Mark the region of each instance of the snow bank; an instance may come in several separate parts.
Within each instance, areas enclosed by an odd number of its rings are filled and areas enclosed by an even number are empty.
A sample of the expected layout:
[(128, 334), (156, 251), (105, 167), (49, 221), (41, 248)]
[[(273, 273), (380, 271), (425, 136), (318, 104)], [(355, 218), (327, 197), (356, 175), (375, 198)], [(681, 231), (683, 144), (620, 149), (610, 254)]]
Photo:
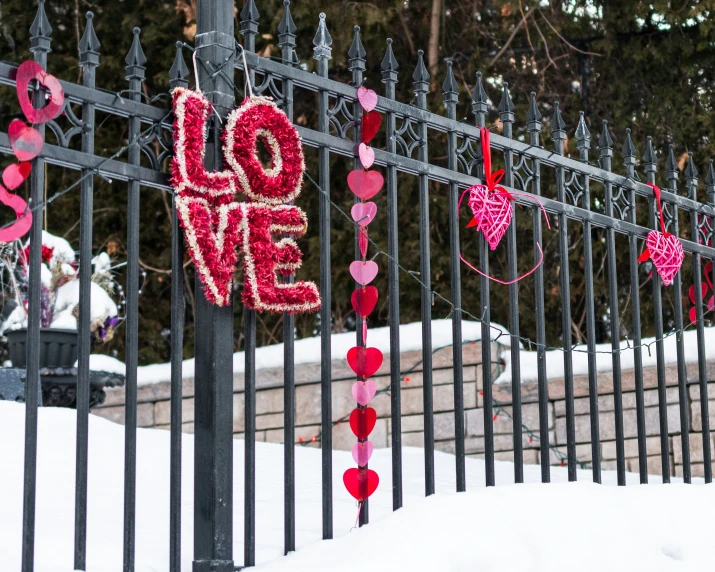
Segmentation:
[[(562, 571), (619, 570), (642, 570), (709, 570), (711, 537), (707, 507), (715, 504), (715, 487), (675, 485), (619, 488), (592, 486), (590, 471), (578, 471), (579, 484), (566, 484), (567, 469), (552, 467), (552, 485), (539, 485), (540, 467), (524, 466), (525, 485), (484, 488), (484, 461), (466, 458), (467, 493), (455, 494), (454, 456), (435, 452), (436, 497), (424, 499), (424, 458), (422, 449), (403, 449), (404, 509), (392, 514), (390, 449), (376, 450), (369, 465), (380, 474), (381, 484), (370, 501), (370, 527), (351, 531), (356, 515), (356, 503), (342, 487), (342, 473), (354, 464), (350, 452), (333, 451), (335, 541), (321, 543), (321, 450), (296, 447), (297, 554), (283, 559), (283, 445), (258, 442), (256, 446), (257, 559), (262, 571), (362, 570), (487, 571)], [(76, 412), (67, 409), (43, 408), (39, 409), (36, 554), (36, 572), (68, 572), (72, 570)], [(89, 420), (89, 455), (88, 572), (121, 572), (122, 561), (124, 427), (92, 415)], [(137, 438), (136, 572), (164, 572), (169, 569), (169, 431), (139, 428)], [(0, 490), (0, 570), (20, 570), (23, 476), (24, 405), (0, 401)], [(183, 435), (182, 564), (184, 572), (192, 570), (194, 436)], [(243, 553), (243, 511), (244, 441), (234, 440), (234, 557), (240, 565)], [(513, 484), (513, 464), (496, 462), (496, 480), (499, 485)], [(615, 473), (604, 470), (603, 483), (615, 484)], [(628, 484), (636, 484), (639, 476), (628, 473)]]
[[(320, 336), (295, 340), (295, 365), (320, 363)], [(256, 369), (283, 368), (283, 343), (256, 348)], [(402, 352), (417, 351), (422, 350), (422, 338), (421, 321), (400, 326), (400, 347)], [(170, 363), (165, 363), (138, 367), (138, 384), (142, 385), (170, 381), (171, 367)], [(331, 335), (332, 359), (337, 360), (345, 359), (348, 350), (356, 344), (355, 331)], [(432, 345), (434, 349), (452, 344), (452, 323), (450, 319), (432, 321)], [(389, 327), (368, 329), (368, 345), (379, 349), (384, 353), (388, 353), (390, 348)], [(481, 341), (481, 323), (472, 321), (462, 321), (462, 336), (464, 341)], [(493, 323), (490, 331), (492, 340), (498, 338), (502, 345), (509, 347), (510, 341), (507, 329), (503, 326)], [(233, 357), (233, 369), (237, 374), (244, 371), (244, 352), (236, 352)], [(194, 358), (183, 361), (183, 378), (190, 378), (194, 377)]]
[[(520, 350), (521, 378), (522, 382), (537, 380), (537, 352)], [(564, 377), (564, 352), (557, 350), (546, 352), (546, 360), (547, 378), (556, 379)], [(596, 359), (598, 372), (609, 372), (613, 369), (611, 343), (596, 345), (597, 352)], [(685, 331), (683, 341), (686, 363), (698, 362), (697, 330)], [(580, 344), (572, 354), (574, 375), (588, 375), (588, 355), (586, 351), (586, 346)], [(650, 353), (646, 347), (642, 347), (642, 359), (643, 367), (657, 366), (655, 338), (642, 338), (642, 344), (651, 344)], [(621, 341), (620, 346), (622, 351), (620, 356), (622, 370), (634, 369), (634, 354), (632, 342)], [(665, 363), (677, 363), (676, 335), (671, 335), (663, 340)], [(715, 359), (715, 327), (705, 328), (705, 352), (706, 358), (711, 360)], [(510, 352), (503, 352), (502, 357), (506, 365), (501, 375), (496, 379), (495, 383), (506, 383), (512, 381)]]

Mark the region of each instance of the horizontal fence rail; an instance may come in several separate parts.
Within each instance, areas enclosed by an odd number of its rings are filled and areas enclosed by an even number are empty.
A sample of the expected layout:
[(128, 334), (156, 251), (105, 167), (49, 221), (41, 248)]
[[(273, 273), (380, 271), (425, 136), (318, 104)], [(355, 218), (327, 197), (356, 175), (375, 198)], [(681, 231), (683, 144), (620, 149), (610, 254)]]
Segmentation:
[[(280, 59), (257, 56), (255, 43), (262, 30), (255, 0), (248, 0), (240, 12), (238, 36), (233, 28), (233, 2), (198, 0), (196, 46), (176, 42), (176, 57), (167, 70), (170, 88), (188, 87), (191, 73), (183, 52), (194, 50), (203, 88), (222, 117), (244, 96), (242, 85), (252, 85), (255, 94), (273, 97), (293, 122), (301, 105), (311, 107), (310, 119), (294, 126), (315, 157), (306, 172), (303, 194), (316, 199), (317, 253), (306, 253), (319, 260), (321, 297), (319, 387), (321, 466), (321, 535), (325, 540), (335, 536), (334, 500), (343, 487), (333, 481), (333, 429), (345, 420), (344, 411), (333, 410), (334, 369), (332, 346), (336, 248), (330, 242), (335, 222), (354, 224), (343, 207), (347, 186), (334, 173), (360, 166), (356, 158), (361, 112), (355, 89), (365, 81), (384, 84), (375, 109), (383, 115), (384, 149), (375, 148), (375, 164), (384, 167), (385, 240), (372, 241), (387, 276), (389, 355), (384, 373), (389, 406), (391, 475), (379, 475), (390, 489), (393, 510), (403, 507), (403, 388), (407, 378), (401, 358), (400, 297), (410, 287), (419, 288), (422, 327), (419, 365), (421, 369), (425, 496), (438, 492), (435, 470), (435, 353), (431, 325), (438, 306), (449, 309), (456, 491), (467, 488), (465, 345), (479, 341), (481, 390), (474, 404), (483, 411), (484, 486), (496, 485), (495, 426), (499, 417), (509, 418), (515, 483), (524, 482), (525, 452), (538, 441), (541, 482), (551, 481), (553, 464), (565, 466), (569, 480), (581, 479), (578, 469), (588, 469), (594, 482), (602, 481), (605, 433), (614, 428), (616, 482), (626, 485), (626, 443), (623, 351), (632, 351), (639, 481), (646, 484), (650, 477), (643, 358), (656, 355), (659, 472), (666, 483), (674, 477), (670, 448), (680, 447), (683, 481), (693, 481), (691, 416), (700, 414), (704, 482), (712, 482), (708, 385), (712, 380), (704, 323), (714, 319), (700, 288), (694, 288), (695, 321), (683, 309), (690, 285), (700, 284), (707, 264), (715, 261), (715, 170), (711, 161), (704, 172), (704, 195), (692, 153), (681, 174), (672, 144), (663, 152), (665, 170), (660, 176), (653, 141), (647, 138), (641, 162), (628, 129), (619, 151), (604, 120), (597, 138), (588, 131), (597, 122), (581, 112), (572, 134), (557, 103), (541, 107), (532, 93), (526, 118), (517, 117), (508, 84), (501, 85), (499, 106), (491, 106), (480, 72), (474, 81), (469, 122), (456, 120), (461, 91), (448, 61), (441, 72), (444, 115), (428, 110), (432, 82), (420, 51), (408, 73), (401, 69), (388, 38), (378, 77), (372, 77), (357, 25), (348, 55), (351, 84), (331, 80), (332, 41), (324, 13), (319, 18), (310, 61), (302, 62), (288, 0), (278, 26)], [(136, 488), (143, 469), (137, 462), (138, 357), (142, 341), (139, 313), (142, 187), (173, 193), (166, 168), (172, 151), (172, 118), (165, 93), (148, 102), (143, 93), (147, 59), (136, 27), (126, 62), (126, 81), (116, 93), (94, 86), (101, 49), (90, 12), (79, 45), (82, 85), (61, 80), (66, 97), (63, 115), (39, 128), (46, 142), (33, 167), (29, 185), (33, 217), (30, 252), (22, 544), (22, 571), (34, 570), (37, 474), (42, 219), (47, 204), (76, 189), (80, 199), (80, 275), (74, 554), (74, 569), (87, 568), (89, 449), (89, 368), (93, 207), (96, 203), (95, 177), (126, 182), (127, 293), (123, 543), (123, 571), (136, 568)], [(248, 568), (262, 559), (256, 551), (256, 493), (260, 446), (256, 444), (257, 389), (256, 334), (260, 315), (243, 310), (245, 458), (233, 460), (233, 394), (234, 307), (215, 307), (204, 299), (197, 282), (196, 363), (196, 421), (194, 499), (194, 572), (234, 570), (234, 557)], [(185, 277), (183, 238), (174, 200), (167, 208), (171, 217), (171, 348), (169, 571), (180, 572), (182, 557), (182, 422)], [(501, 132), (490, 136), (495, 159), (505, 170), (504, 187), (514, 195), (513, 217), (497, 258), (483, 237), (475, 238), (458, 206), (463, 191), (485, 179), (480, 130), (498, 116)], [(283, 525), (285, 554), (296, 550), (296, 403), (295, 316), (285, 314), (283, 325)], [(660, 224), (651, 184), (660, 181), (667, 229), (679, 237), (687, 262), (667, 290), (655, 270), (644, 288), (639, 258), (645, 237)], [(537, 262), (546, 237), (555, 243), (554, 260), (538, 267), (528, 282), (500, 286), (463, 268), (459, 253), (470, 246), (481, 273), (503, 267), (509, 280)], [(557, 441), (549, 421), (550, 387), (547, 352), (562, 353), (565, 444)], [(41, 0), (29, 36), (35, 61), (47, 70), (52, 29)], [(432, 268), (435, 225), (446, 225), (450, 293), (440, 293)], [(124, 122), (128, 139), (100, 155), (95, 147), (96, 123), (108, 117)], [(678, 427), (669, 426), (669, 383), (664, 340), (675, 336)], [(509, 324), (509, 386), (494, 383), (501, 370), (492, 320)], [(80, 171), (77, 182), (45, 197), (45, 164)], [(521, 349), (535, 350), (537, 387), (532, 397), (526, 393)], [(243, 555), (234, 554), (233, 496), (243, 497)], [(208, 130), (207, 166), (221, 169), (218, 117)], [(399, 226), (402, 201), (412, 188), (418, 205), (414, 229)], [(598, 311), (610, 313), (610, 350), (597, 350)], [(587, 354), (587, 388), (579, 391), (574, 369), (574, 355)], [(686, 365), (685, 329), (697, 331), (697, 364)], [(0, 85), (16, 86), (17, 65), (0, 61)], [(414, 105), (396, 101), (396, 85), (410, 77)], [(534, 340), (525, 335), (523, 300), (533, 301)], [(462, 330), (465, 318), (481, 322), (481, 340), (468, 340)], [(404, 243), (417, 240), (418, 271), (407, 268)], [(613, 420), (607, 427), (599, 410), (604, 393), (613, 399)], [(584, 304), (584, 335), (573, 330), (575, 304)], [(244, 465), (244, 490), (232, 490), (234, 463)], [(533, 396), (539, 422), (529, 427), (523, 411)], [(560, 341), (549, 344), (546, 329), (548, 321), (560, 322)], [(466, 292), (479, 291), (479, 308), (462, 308)], [(508, 297), (508, 312), (498, 317), (493, 310), (497, 297)], [(598, 354), (610, 354), (612, 374), (599, 371)], [(643, 322), (654, 325), (655, 341), (644, 345)], [(8, 134), (0, 132), (0, 153), (12, 155)], [(584, 281), (583, 301), (570, 292), (575, 279)], [(596, 307), (594, 287), (605, 283), (605, 300)], [(588, 418), (588, 436), (577, 431), (577, 418)], [(369, 524), (368, 504), (359, 512), (359, 525)], [(547, 313), (546, 302), (557, 297), (558, 312)], [(362, 343), (362, 319), (355, 317), (357, 342)], [(564, 148), (569, 137), (577, 143), (572, 158)], [(626, 350), (620, 341), (623, 329), (631, 332)], [(698, 389), (696, 409), (690, 409), (693, 387)], [(445, 149), (446, 158), (435, 159), (435, 148)], [(622, 315), (624, 291), (631, 307)], [(604, 252), (600, 270), (593, 252)], [(641, 311), (652, 300), (652, 317)], [(589, 450), (590, 460), (582, 461), (582, 446)], [(618, 261), (621, 250), (627, 254), (627, 265)], [(541, 207), (550, 215), (547, 230)]]

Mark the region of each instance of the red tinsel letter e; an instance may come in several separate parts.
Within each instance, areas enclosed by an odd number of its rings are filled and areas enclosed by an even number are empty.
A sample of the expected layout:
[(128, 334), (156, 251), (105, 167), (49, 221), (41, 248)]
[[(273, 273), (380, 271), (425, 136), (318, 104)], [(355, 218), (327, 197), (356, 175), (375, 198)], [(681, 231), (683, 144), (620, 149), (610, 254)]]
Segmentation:
[(680, 269), (684, 258), (684, 251), (681, 243), (676, 236), (666, 231), (664, 217), (661, 202), (661, 189), (652, 183), (646, 183), (653, 189), (657, 202), (660, 217), (661, 231), (651, 230), (648, 234), (646, 240), (646, 248), (637, 261), (641, 262), (652, 259), (658, 273), (662, 279), (665, 286), (669, 286)]
[[(315, 311), (320, 307), (319, 291), (313, 282), (280, 283), (276, 274), (292, 275), (301, 263), (301, 253), (292, 238), (282, 238), (275, 243), (272, 237), (286, 233), (301, 237), (308, 227), (304, 212), (298, 207), (285, 204), (299, 195), (304, 167), (302, 149), (299, 136), (284, 113), (269, 99), (258, 97), (248, 99), (228, 116), (223, 146), (224, 157), (229, 169), (209, 173), (204, 166), (205, 139), (211, 103), (199, 92), (178, 88), (173, 91), (175, 152), (172, 164), (172, 181), (177, 193), (177, 208), (181, 225), (185, 230), (190, 252), (202, 282), (207, 299), (217, 305), (226, 305), (231, 301), (233, 275), (237, 259), (237, 246), (243, 251), (245, 283), (242, 300), (247, 307), (260, 311), (297, 313)], [(255, 154), (259, 137), (263, 139), (272, 156), (272, 166), (266, 171)], [(239, 192), (245, 194), (249, 202), (237, 202)]]

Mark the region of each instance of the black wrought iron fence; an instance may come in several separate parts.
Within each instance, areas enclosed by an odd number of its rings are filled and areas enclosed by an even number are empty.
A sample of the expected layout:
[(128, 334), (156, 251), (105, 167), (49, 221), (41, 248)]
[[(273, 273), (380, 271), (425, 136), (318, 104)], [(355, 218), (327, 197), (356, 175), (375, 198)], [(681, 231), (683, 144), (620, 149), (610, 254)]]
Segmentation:
[[(545, 275), (554, 269), (542, 264), (533, 274), (533, 289), (514, 283), (508, 286), (511, 383), (515, 482), (523, 482), (520, 343), (537, 351), (540, 425), (531, 432), (541, 440), (541, 478), (550, 481), (547, 350), (558, 349), (564, 354), (568, 477), (575, 481), (577, 465), (572, 360), (576, 351), (588, 354), (588, 365), (593, 481), (601, 481), (593, 243), (594, 229), (603, 229), (606, 252), (605, 268), (610, 316), (618, 484), (626, 484), (621, 371), (619, 276), (630, 282), (630, 344), (634, 357), (640, 481), (648, 482), (642, 355), (653, 347), (656, 354), (663, 481), (670, 480), (664, 339), (674, 335), (676, 343), (684, 481), (690, 482), (688, 383), (682, 332), (688, 327), (697, 329), (697, 364), (705, 482), (712, 481), (704, 304), (701, 289), (695, 288), (695, 322), (683, 317), (683, 270), (673, 282), (673, 328), (663, 324), (662, 282), (654, 271), (651, 292), (640, 291), (638, 259), (648, 230), (659, 228), (651, 183), (656, 182), (656, 153), (649, 138), (641, 163), (646, 183), (637, 177), (637, 152), (628, 130), (621, 152), (625, 175), (613, 173), (614, 143), (605, 121), (597, 145), (599, 167), (591, 164), (592, 139), (583, 113), (575, 131), (579, 159), (563, 155), (568, 132), (557, 102), (549, 106), (551, 149), (542, 144), (543, 117), (533, 93), (525, 123), (528, 142), (513, 138), (517, 119), (506, 83), (498, 109), (502, 132), (490, 140), (505, 171), (503, 186), (517, 193), (515, 216), (506, 234), (507, 278), (516, 279), (521, 259), (537, 260), (544, 235), (541, 206), (551, 215), (558, 242), (562, 345), (550, 348), (546, 340)], [(442, 89), (445, 115), (426, 109), (430, 78), (420, 52), (412, 74), (401, 73), (388, 38), (380, 75), (384, 90), (376, 108), (385, 118), (385, 149), (375, 149), (375, 163), (385, 168), (388, 246), (377, 251), (387, 270), (389, 303), (392, 499), (395, 511), (403, 504), (400, 344), (400, 280), (417, 280), (421, 290), (425, 495), (435, 494), (434, 435), (431, 320), (435, 297), (451, 309), (453, 341), (456, 489), (466, 490), (462, 361), (462, 319), (481, 321), (486, 486), (495, 485), (493, 414), (493, 367), (490, 337), (492, 284), (484, 276), (478, 281), (482, 307), (471, 312), (462, 307), (461, 287), (477, 285), (461, 275), (459, 194), (483, 177), (479, 127), (486, 125), (489, 106), (480, 74), (471, 97), (472, 119), (457, 121), (459, 90), (448, 61)], [(30, 204), (35, 216), (31, 236), (22, 570), (33, 570), (35, 526), (40, 327), (41, 212), (50, 199), (43, 198), (45, 163), (77, 170), (80, 196), (80, 289), (74, 568), (86, 569), (90, 322), (89, 314), (92, 247), (93, 179), (98, 176), (127, 182), (126, 367), (126, 433), (124, 488), (124, 571), (134, 570), (136, 482), (138, 310), (141, 186), (171, 192), (164, 163), (171, 152), (171, 110), (143, 102), (142, 87), (146, 62), (137, 27), (126, 63), (127, 89), (115, 94), (95, 87), (95, 70), (101, 58), (90, 12), (80, 45), (81, 85), (64, 82), (66, 129), (53, 120), (42, 154), (33, 161)], [(260, 14), (253, 0), (249, 0), (240, 13), (241, 48), (234, 37), (232, 2), (199, 0), (195, 52), (202, 90), (222, 115), (232, 108), (244, 81), (234, 81), (234, 69), (247, 76), (256, 93), (273, 96), (292, 120), (295, 100), (317, 101), (316, 125), (296, 125), (304, 144), (317, 150), (317, 176), (308, 172), (306, 193), (317, 194), (319, 202), (320, 286), (324, 307), (321, 323), (322, 499), (323, 539), (333, 537), (332, 423), (331, 378), (331, 321), (326, 317), (332, 305), (331, 223), (343, 213), (331, 167), (336, 156), (355, 160), (361, 113), (355, 89), (363, 83), (367, 60), (357, 26), (349, 53), (350, 84), (329, 78), (332, 40), (322, 13), (313, 43), (314, 73), (298, 67), (296, 30), (287, 0), (278, 29), (281, 62), (254, 54)], [(212, 306), (197, 287), (195, 411), (194, 572), (233, 570), (232, 405), (233, 308)], [(666, 151), (664, 210), (669, 230), (680, 237), (695, 284), (699, 284), (707, 261), (715, 260), (715, 172), (711, 161), (706, 168), (704, 196), (692, 156), (686, 166), (682, 187), (672, 144)], [(170, 570), (181, 567), (181, 459), (183, 308), (182, 238), (175, 212), (172, 226)], [(255, 565), (256, 484), (255, 479), (256, 315), (245, 310), (245, 507), (243, 567)], [(284, 422), (285, 552), (295, 550), (295, 372), (293, 315), (284, 316)], [(431, 183), (444, 186), (440, 199), (449, 202), (450, 296), (444, 296), (431, 288), (430, 225)], [(399, 195), (398, 174), (418, 180), (420, 272), (408, 272), (400, 263)], [(585, 347), (574, 345), (569, 254), (575, 246), (582, 249), (586, 326)], [(128, 140), (114, 155), (101, 157), (94, 148), (96, 111), (128, 121)], [(51, 29), (41, 0), (31, 32), (31, 49), (38, 64), (47, 67)], [(533, 297), (536, 339), (520, 334), (519, 295)], [(640, 297), (653, 297), (655, 342), (642, 344)], [(188, 86), (190, 73), (180, 42), (169, 73), (172, 87)], [(222, 168), (215, 120), (207, 139), (207, 166)], [(432, 160), (428, 143), (436, 132), (445, 138), (447, 165)], [(395, 100), (396, 83), (410, 75), (415, 97), (409, 105)], [(489, 274), (491, 256), (485, 239), (479, 239), (479, 270)], [(0, 82), (14, 86), (16, 65), (0, 62)], [(617, 267), (616, 244), (627, 240), (629, 267)], [(569, 225), (582, 226), (582, 245), (570, 244)], [(530, 237), (517, 236), (517, 220), (531, 219)], [(0, 133), (0, 152), (12, 153), (7, 134)], [(521, 258), (516, 246), (525, 238), (532, 246)], [(370, 519), (366, 503), (360, 515), (362, 525)], [(79, 135), (81, 151), (69, 143)], [(681, 215), (689, 219), (689, 227), (678, 223)]]

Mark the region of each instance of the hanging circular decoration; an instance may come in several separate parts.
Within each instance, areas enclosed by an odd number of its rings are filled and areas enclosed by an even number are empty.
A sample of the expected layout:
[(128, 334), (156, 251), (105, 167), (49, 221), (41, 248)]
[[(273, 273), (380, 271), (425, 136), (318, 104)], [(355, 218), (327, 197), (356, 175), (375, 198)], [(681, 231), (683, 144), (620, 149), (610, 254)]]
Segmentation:
[[(63, 89), (58, 79), (44, 70), (38, 63), (32, 60), (26, 60), (17, 68), (16, 85), (18, 98), (22, 111), (29, 122), (35, 124), (44, 123), (57, 117), (62, 111), (64, 104), (64, 94)], [(35, 81), (48, 92), (47, 104), (40, 108), (35, 108), (27, 92), (31, 81)]]
[[(278, 108), (274, 102), (265, 97), (252, 97), (246, 99), (243, 104), (229, 115), (224, 140), (224, 153), (230, 167), (237, 173), (243, 192), (253, 200), (271, 204), (281, 204), (294, 200), (300, 192), (305, 165), (300, 138), (296, 130), (284, 112)], [(266, 170), (258, 155), (258, 145), (262, 139), (271, 157), (271, 166)]]

